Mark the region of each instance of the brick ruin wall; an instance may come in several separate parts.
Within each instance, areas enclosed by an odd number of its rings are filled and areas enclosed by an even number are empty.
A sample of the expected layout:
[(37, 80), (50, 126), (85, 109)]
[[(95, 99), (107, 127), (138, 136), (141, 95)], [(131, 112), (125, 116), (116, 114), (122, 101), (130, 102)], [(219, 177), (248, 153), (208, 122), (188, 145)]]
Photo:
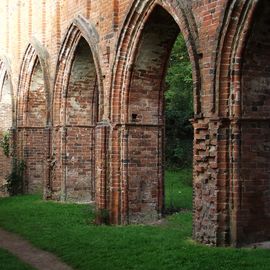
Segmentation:
[(270, 6), (261, 4), (255, 14), (256, 22), (252, 27), (244, 56), (242, 76), (243, 89), (242, 92), (242, 115), (243, 119), (241, 125), (241, 162), (240, 166), (241, 182), (240, 190), (241, 194), (241, 209), (239, 215), (239, 233), (243, 240), (251, 235), (259, 240), (270, 239), (270, 179), (269, 175), (270, 161), (270, 124), (270, 60), (270, 22), (269, 18), (270, 12)]
[[(10, 88), (10, 84), (8, 76), (6, 72), (2, 70), (2, 72), (0, 72), (1, 83), (0, 96), (0, 121), (1, 123), (0, 136), (1, 141), (5, 135), (9, 130), (12, 125), (12, 102)], [(7, 194), (7, 183), (6, 176), (10, 170), (11, 162), (10, 157), (7, 157), (1, 150), (0, 155), (0, 169), (1, 167), (0, 174), (0, 197), (2, 196), (6, 196)]]
[[(239, 1), (217, 0), (206, 1), (168, 0), (91, 0), (45, 0), (41, 1), (25, 0), (5, 0), (0, 2), (0, 34), (0, 79), (1, 95), (0, 106), (1, 132), (11, 129), (16, 139), (16, 153), (27, 165), (24, 176), (26, 193), (43, 192), (44, 198), (67, 201), (94, 202), (98, 210), (109, 209), (111, 224), (145, 223), (155, 221), (161, 217), (164, 205), (164, 80), (168, 59), (176, 36), (181, 32), (185, 39), (193, 69), (194, 93), (194, 148), (193, 187), (194, 193), (193, 214), (193, 235), (195, 240), (212, 245), (239, 245), (257, 240), (267, 240), (270, 236), (270, 219), (269, 138), (269, 55), (270, 33), (269, 19), (270, 7), (266, 0), (247, 0)], [(0, 153), (0, 185), (4, 186), (4, 177), (10, 169), (10, 161)]]

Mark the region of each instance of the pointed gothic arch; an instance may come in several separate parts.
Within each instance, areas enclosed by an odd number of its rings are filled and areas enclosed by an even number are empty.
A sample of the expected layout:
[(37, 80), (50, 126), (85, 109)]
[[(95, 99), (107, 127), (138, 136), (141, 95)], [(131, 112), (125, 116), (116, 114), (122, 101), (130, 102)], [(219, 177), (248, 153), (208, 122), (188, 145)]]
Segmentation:
[(135, 54), (138, 38), (141, 34), (145, 22), (152, 11), (158, 4), (160, 6), (172, 16), (179, 27), (180, 28), (186, 42), (193, 69), (194, 93), (195, 115), (200, 115), (201, 111), (201, 102), (200, 97), (201, 79), (199, 65), (199, 60), (200, 56), (197, 48), (199, 48), (197, 27), (194, 18), (191, 13), (187, 11), (186, 5), (188, 4), (181, 1), (177, 4), (165, 3), (161, 1), (153, 0), (149, 0), (145, 1), (133, 1), (129, 9), (129, 11), (120, 29), (119, 35), (117, 39), (116, 52), (115, 60), (113, 64), (112, 85), (110, 109), (110, 118), (114, 121), (121, 122), (120, 109), (124, 107), (122, 93), (125, 93), (126, 88), (125, 81), (129, 75), (132, 64), (134, 61)]
[(65, 34), (59, 54), (55, 80), (55, 85), (53, 99), (53, 123), (52, 154), (53, 163), (51, 167), (50, 180), (52, 193), (52, 197), (63, 200), (80, 201), (93, 201), (95, 198), (95, 129), (98, 122), (101, 121), (103, 113), (103, 86), (101, 70), (99, 58), (99, 37), (93, 25), (80, 15), (73, 21)]
[(35, 69), (39, 69), (40, 77), (43, 82), (45, 106), (46, 114), (45, 121), (45, 125), (48, 125), (50, 118), (50, 82), (49, 67), (48, 58), (49, 58), (47, 50), (45, 49), (37, 39), (33, 38), (27, 47), (24, 54), (20, 70), (18, 87), (17, 98), (17, 125), (21, 126), (27, 125), (26, 120), (27, 115), (23, 112), (28, 110), (27, 109), (28, 102), (27, 99), (29, 95), (29, 91), (31, 87), (31, 80)]
[(99, 116), (103, 115), (103, 86), (102, 75), (99, 56), (99, 37), (98, 33), (93, 25), (86, 19), (80, 15), (74, 19), (64, 35), (64, 36), (59, 54), (58, 53), (57, 68), (55, 74), (55, 80), (54, 84), (55, 86), (53, 94), (53, 116), (52, 118), (55, 125), (59, 124), (60, 120), (58, 112), (60, 111), (61, 98), (65, 95), (65, 93), (69, 79), (69, 74), (73, 60), (75, 51), (81, 39), (85, 40), (90, 48), (96, 70), (97, 78), (98, 93), (99, 105)]
[(220, 225), (218, 232), (227, 232), (220, 239), (220, 244), (226, 244), (240, 245), (257, 241), (263, 241), (269, 239), (270, 231), (265, 228), (269, 228), (269, 190), (270, 180), (266, 172), (270, 161), (270, 156), (268, 152), (269, 136), (270, 131), (268, 126), (269, 112), (268, 107), (269, 99), (268, 95), (269, 87), (269, 45), (269, 37), (266, 33), (270, 26), (267, 19), (270, 13), (267, 2), (263, 0), (247, 1), (232, 1), (228, 7), (227, 15), (224, 19), (220, 45), (218, 49), (216, 85), (216, 91), (217, 95), (216, 106), (219, 116), (223, 118), (222, 130), (224, 134), (230, 134), (220, 143), (219, 158), (219, 164), (222, 169), (219, 170), (218, 185), (224, 187), (223, 193), (218, 196), (219, 203), (223, 210), (223, 215), (220, 215)]
[(21, 66), (18, 85), (16, 111), (17, 117), (16, 121), (17, 137), (17, 149), (19, 158), (23, 160), (26, 164), (26, 168), (24, 176), (24, 192), (43, 192), (45, 185), (44, 179), (46, 174), (45, 171), (45, 166), (46, 154), (49, 148), (46, 128), (48, 127), (50, 120), (50, 83), (48, 59), (48, 54), (45, 48), (43, 48), (39, 41), (33, 38), (27, 47), (24, 54)]
[(16, 100), (15, 100), (13, 83), (12, 78), (12, 73), (10, 61), (7, 56), (2, 55), (1, 57), (0, 55), (0, 64), (1, 74), (0, 76), (2, 80), (2, 88), (5, 80), (5, 79), (8, 80), (10, 96), (11, 104), (11, 108), (12, 114), (11, 118), (12, 120), (12, 124), (10, 125), (10, 129), (11, 127), (15, 127), (16, 123), (15, 121), (16, 117), (15, 112)]
[[(14, 102), (13, 88), (10, 63), (7, 57), (1, 55), (0, 60), (0, 120), (1, 124), (0, 133), (0, 138), (1, 140), (7, 131), (11, 135), (10, 138), (12, 141), (13, 137), (12, 135), (13, 133), (15, 115), (14, 110), (15, 109)], [(11, 160), (10, 156), (6, 156), (1, 150), (0, 155), (0, 197), (4, 196), (8, 196), (6, 177), (10, 172), (11, 168)]]
[[(181, 31), (185, 39), (193, 69), (195, 115), (199, 116), (201, 112), (200, 87), (199, 54), (197, 50), (197, 31), (192, 31), (196, 26), (194, 19), (184, 6), (182, 0), (178, 3), (150, 0), (152, 1), (134, 1), (124, 21), (118, 38), (115, 62), (113, 66), (110, 114), (113, 128), (110, 139), (110, 150), (111, 156), (110, 165), (111, 175), (110, 190), (109, 194), (103, 190), (99, 191), (102, 196), (97, 196), (97, 208), (107, 208), (111, 210), (111, 221), (116, 224), (120, 224), (154, 221), (161, 215), (163, 207), (163, 181), (164, 169), (162, 169), (163, 155), (163, 129), (162, 98), (163, 80), (170, 51), (177, 35)], [(99, 183), (100, 187), (106, 188), (107, 183)], [(149, 35), (152, 43), (147, 44)], [(143, 148), (153, 149), (145, 152)], [(160, 28), (155, 26), (160, 23)], [(168, 45), (165, 49), (164, 43)], [(155, 92), (155, 96), (150, 97)]]

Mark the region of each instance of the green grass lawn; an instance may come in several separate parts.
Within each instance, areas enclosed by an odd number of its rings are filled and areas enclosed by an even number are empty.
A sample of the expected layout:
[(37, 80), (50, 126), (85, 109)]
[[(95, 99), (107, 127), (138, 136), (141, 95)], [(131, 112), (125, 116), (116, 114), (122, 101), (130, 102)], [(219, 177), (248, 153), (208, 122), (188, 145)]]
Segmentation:
[[(235, 269), (270, 270), (270, 250), (257, 250), (222, 248), (211, 248), (199, 245), (192, 241), (192, 219), (191, 211), (184, 211), (167, 217), (161, 225), (149, 226), (96, 226), (92, 224), (93, 214), (89, 206), (84, 205), (64, 204), (42, 201), (39, 196), (20, 196), (0, 200), (0, 226), (8, 230), (19, 234), (36, 246), (54, 253), (76, 269), (81, 269), (85, 270), (92, 269), (96, 270), (100, 269), (135, 270), (159, 269), (204, 270), (222, 269), (226, 270)], [(190, 208), (190, 202), (186, 202), (187, 198), (191, 199), (191, 194), (185, 198), (180, 197), (179, 201), (184, 203), (179, 204), (180, 208)], [(167, 173), (171, 179), (175, 179), (171, 173)], [(184, 191), (184, 186), (190, 185), (184, 184), (179, 188)]]
[(165, 176), (165, 209), (170, 212), (171, 211), (173, 212), (178, 210), (185, 209), (192, 210), (192, 169), (190, 168), (186, 168), (188, 169), (184, 169), (176, 171), (166, 171)]
[(0, 250), (0, 269), (3, 270), (29, 270), (34, 269), (29, 266), (28, 266), (6, 251), (1, 249)]

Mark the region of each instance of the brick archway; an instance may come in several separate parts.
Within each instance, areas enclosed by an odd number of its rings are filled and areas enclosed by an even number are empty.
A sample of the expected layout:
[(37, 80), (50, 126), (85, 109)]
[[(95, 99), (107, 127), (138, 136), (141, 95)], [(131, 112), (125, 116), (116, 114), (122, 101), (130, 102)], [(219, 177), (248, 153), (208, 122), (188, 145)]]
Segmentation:
[[(14, 125), (14, 121), (15, 117), (14, 113), (15, 109), (14, 102), (13, 87), (11, 74), (11, 70), (10, 66), (9, 61), (4, 55), (0, 59), (0, 120), (1, 124), (0, 135), (0, 139), (2, 139), (5, 132), (9, 132), (12, 140), (12, 132)], [(8, 194), (6, 185), (6, 181), (5, 177), (10, 173), (11, 165), (11, 158), (4, 155), (3, 151), (1, 149), (0, 154), (0, 197), (9, 195)]]
[[(199, 57), (196, 46), (196, 31), (192, 31), (193, 19), (179, 3), (166, 3), (158, 1), (134, 1), (120, 31), (113, 73), (111, 101), (111, 119), (113, 128), (110, 135), (110, 192), (103, 196), (103, 200), (97, 202), (98, 207), (111, 209), (111, 221), (116, 224), (150, 222), (158, 219), (162, 213), (163, 205), (163, 180), (164, 176), (163, 161), (163, 130), (164, 126), (163, 111), (163, 81), (166, 69), (166, 65), (172, 46), (177, 35), (181, 29), (185, 39), (193, 69), (195, 115), (199, 115), (201, 111), (200, 92)], [(147, 62), (148, 52), (152, 58)], [(155, 27), (158, 23), (160, 27), (158, 31)], [(147, 44), (147, 38), (151, 39)], [(154, 53), (158, 54), (155, 59)], [(155, 33), (160, 31), (160, 35)], [(163, 44), (167, 44), (166, 49)]]
[(233, 58), (231, 66), (233, 72), (231, 78), (232, 91), (231, 106), (231, 113), (233, 120), (231, 126), (232, 133), (238, 138), (231, 142), (234, 151), (231, 155), (230, 163), (232, 172), (231, 177), (231, 203), (233, 207), (232, 214), (232, 241), (236, 244), (240, 244), (268, 240), (270, 236), (269, 226), (270, 222), (269, 217), (269, 191), (270, 181), (268, 172), (270, 157), (268, 148), (269, 142), (269, 89), (269, 36), (265, 31), (269, 31), (269, 23), (268, 19), (270, 12), (268, 4), (265, 0), (259, 1), (246, 1), (244, 12), (245, 18), (240, 26), (243, 30), (239, 34), (238, 40), (236, 40)]
[[(218, 233), (219, 245), (229, 244), (238, 245), (255, 241), (265, 240), (269, 239), (269, 223), (268, 202), (269, 180), (267, 170), (269, 166), (269, 157), (268, 150), (269, 136), (267, 104), (268, 97), (267, 92), (267, 63), (268, 57), (265, 30), (270, 25), (262, 21), (270, 15), (265, 1), (242, 1), (241, 3), (237, 1), (230, 6), (230, 12), (224, 22), (223, 34), (220, 38), (221, 42), (218, 61), (216, 82), (218, 82), (216, 90), (218, 95), (217, 102), (218, 113), (222, 120), (220, 132), (224, 137), (219, 143), (219, 165), (218, 186), (223, 188), (218, 195), (219, 210), (219, 224)], [(259, 43), (260, 51), (256, 48)]]
[[(7, 129), (15, 127), (16, 123), (15, 118), (16, 120), (15, 109), (15, 103), (16, 103), (14, 95), (14, 90), (12, 78), (12, 74), (11, 67), (9, 59), (5, 56), (0, 56), (0, 67), (1, 75), (0, 74), (1, 81), (1, 88), (3, 89), (5, 82), (8, 83), (9, 88), (8, 92), (10, 97), (10, 101), (9, 112), (11, 112), (7, 115), (11, 115), (8, 118), (8, 125), (5, 125)], [(2, 98), (2, 93), (1, 96)]]
[(26, 168), (24, 178), (24, 188), (25, 192), (43, 192), (44, 188), (45, 166), (46, 153), (49, 147), (46, 129), (49, 122), (50, 104), (50, 86), (48, 64), (47, 60), (48, 56), (47, 52), (37, 40), (34, 37), (31, 42), (27, 47), (23, 59), (21, 66), (18, 86), (16, 110), (17, 117), (16, 128), (16, 134), (18, 157), (25, 162)]
[(96, 130), (97, 125), (103, 114), (103, 87), (101, 71), (99, 59), (99, 46), (98, 48), (99, 37), (94, 26), (81, 16), (78, 16), (72, 23), (67, 31), (59, 54), (56, 75), (53, 102), (53, 123), (52, 142), (50, 172), (50, 181), (49, 185), (51, 190), (50, 196), (55, 199), (86, 202), (95, 200), (95, 184), (96, 172), (95, 168)]
[[(238, 245), (256, 240), (264, 240), (270, 237), (269, 203), (270, 199), (268, 169), (270, 165), (269, 136), (269, 79), (270, 61), (268, 43), (270, 44), (268, 19), (270, 15), (267, 0), (229, 0), (225, 1), (153, 0), (98, 1), (94, 4), (89, 1), (49, 1), (43, 1), (42, 10), (38, 1), (32, 1), (28, 9), (23, 5), (12, 5), (12, 12), (0, 1), (3, 22), (1, 50), (12, 59), (12, 72), (5, 57), (0, 58), (0, 86), (15, 82), (14, 87), (13, 115), (14, 141), (18, 142), (18, 156), (31, 162), (25, 179), (39, 179), (45, 187), (45, 198), (95, 201), (98, 210), (109, 210), (111, 224), (124, 224), (156, 220), (162, 212), (163, 198), (163, 170), (162, 166), (163, 126), (163, 78), (171, 45), (177, 32), (181, 31), (186, 42), (193, 71), (195, 115), (192, 122), (194, 127), (193, 206), (193, 238), (199, 242), (212, 245)], [(75, 179), (79, 175), (91, 180), (90, 186), (69, 182), (71, 193), (67, 191), (66, 176)], [(31, 37), (32, 33), (39, 37), (49, 53), (34, 39), (21, 56), (23, 43)], [(87, 164), (88, 168), (84, 172), (80, 171)], [(87, 190), (87, 196), (82, 195), (82, 190)], [(55, 44), (61, 44), (60, 52)], [(85, 157), (82, 148), (87, 149)], [(85, 99), (78, 97), (79, 92)], [(106, 216), (107, 211), (100, 211)], [(65, 28), (70, 20), (69, 28)]]
[(193, 29), (195, 26), (194, 18), (186, 11), (188, 10), (181, 2), (177, 4), (168, 3), (164, 3), (160, 1), (152, 0), (148, 0), (146, 1), (134, 1), (130, 7), (129, 11), (121, 27), (121, 30), (118, 37), (116, 46), (117, 50), (114, 65), (113, 63), (112, 85), (110, 109), (110, 117), (113, 122), (119, 122), (122, 120), (123, 114), (121, 114), (121, 108), (123, 108), (123, 93), (125, 93), (126, 85), (123, 85), (126, 79), (128, 82), (129, 71), (131, 64), (134, 60), (136, 48), (137, 43), (148, 17), (153, 9), (158, 5), (162, 7), (174, 18), (175, 22), (179, 27), (186, 41), (186, 43), (193, 69), (194, 92), (195, 108), (195, 115), (200, 114), (201, 112), (201, 95), (200, 97), (201, 79), (199, 65), (198, 61), (200, 56), (197, 50), (198, 44), (195, 42), (198, 40), (197, 31)]

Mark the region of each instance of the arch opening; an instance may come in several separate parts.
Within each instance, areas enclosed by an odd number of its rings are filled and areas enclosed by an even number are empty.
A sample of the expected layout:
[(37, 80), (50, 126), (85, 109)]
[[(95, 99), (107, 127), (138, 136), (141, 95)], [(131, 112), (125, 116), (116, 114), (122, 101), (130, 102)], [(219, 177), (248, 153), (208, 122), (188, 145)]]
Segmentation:
[(81, 38), (74, 53), (74, 57), (69, 80), (67, 92), (66, 109), (66, 125), (70, 126), (74, 125), (83, 126), (91, 126), (96, 124), (98, 117), (96, 108), (98, 103), (97, 76), (93, 58), (90, 47), (85, 39)]
[[(2, 76), (0, 83), (1, 88), (0, 89), (0, 120), (1, 124), (0, 135), (0, 140), (2, 140), (12, 127), (13, 111), (12, 105), (12, 101), (11, 84), (10, 79), (6, 71), (4, 70), (0, 71)], [(6, 177), (9, 173), (11, 168), (11, 161), (10, 157), (5, 155), (1, 148), (0, 155), (0, 168), (1, 166), (0, 175), (0, 197), (8, 196), (7, 184)]]
[(13, 113), (12, 104), (12, 96), (11, 89), (10, 80), (7, 74), (8, 73), (5, 73), (3, 78), (3, 82), (1, 90), (0, 99), (1, 108), (0, 113), (1, 113), (0, 117), (1, 121), (1, 131), (8, 131), (12, 126), (12, 111)]
[(270, 130), (269, 126), (270, 114), (270, 29), (270, 8), (267, 1), (261, 0), (258, 5), (253, 18), (253, 24), (250, 30), (242, 58), (241, 75), (241, 115), (240, 132), (241, 136), (240, 155), (240, 175), (238, 193), (239, 198), (238, 235), (238, 241), (241, 243), (247, 243), (270, 240), (270, 179), (269, 175), (270, 159)]
[(24, 124), (27, 126), (40, 127), (38, 126), (45, 127), (46, 125), (46, 98), (42, 68), (38, 59), (39, 58), (37, 58), (34, 65), (30, 82), (29, 90), (27, 94), (27, 98), (26, 109), (27, 114), (25, 115), (26, 119)]
[(122, 163), (124, 175), (127, 179), (127, 192), (125, 200), (127, 205), (127, 223), (146, 223), (155, 221), (164, 213), (165, 209), (164, 173), (165, 167), (165, 99), (164, 94), (166, 90), (166, 85), (165, 80), (171, 52), (176, 40), (180, 33), (179, 26), (174, 19), (163, 7), (156, 5), (148, 17), (140, 35), (138, 43), (136, 45), (134, 60), (130, 77), (129, 86), (122, 109), (122, 114), (126, 120), (125, 130), (123, 135), (124, 143), (122, 146)]
[[(64, 67), (64, 73), (68, 73), (68, 79), (65, 88), (65, 94), (61, 93), (60, 112), (61, 115), (59, 125), (55, 130), (54, 140), (60, 139), (61, 144), (53, 142), (54, 152), (58, 161), (57, 165), (61, 172), (61, 177), (59, 174), (54, 176), (53, 184), (55, 192), (59, 188), (57, 178), (61, 179), (61, 200), (81, 202), (92, 202), (95, 198), (95, 130), (98, 120), (99, 94), (97, 73), (93, 56), (91, 49), (85, 38), (81, 36), (78, 40), (68, 67)], [(60, 160), (63, 155), (64, 159)]]
[(74, 53), (74, 58), (71, 70), (67, 92), (66, 105), (66, 128), (67, 126), (66, 149), (67, 156), (66, 165), (66, 200), (83, 201), (92, 201), (94, 198), (94, 142), (95, 127), (97, 122), (98, 102), (97, 80), (97, 76), (93, 58), (90, 47), (84, 38), (81, 38)]
[(31, 193), (42, 193), (44, 186), (44, 162), (46, 147), (46, 137), (45, 131), (47, 120), (47, 106), (43, 72), (38, 56), (34, 57), (31, 75), (26, 82), (25, 89), (23, 89), (23, 95), (19, 97), (24, 100), (22, 104), (23, 108), (22, 115), (22, 124), (18, 126), (19, 130), (20, 142), (22, 150), (22, 159), (25, 163), (24, 180), (24, 192)]
[(174, 44), (169, 58), (168, 67), (165, 78), (166, 82), (166, 87), (164, 93), (164, 118), (165, 122), (164, 145), (164, 166), (165, 170), (164, 187), (165, 204), (164, 205), (164, 214), (170, 214), (184, 210), (192, 210), (192, 176), (193, 150), (193, 135), (194, 131), (190, 120), (194, 115), (192, 68), (185, 42), (183, 35), (180, 32)]

